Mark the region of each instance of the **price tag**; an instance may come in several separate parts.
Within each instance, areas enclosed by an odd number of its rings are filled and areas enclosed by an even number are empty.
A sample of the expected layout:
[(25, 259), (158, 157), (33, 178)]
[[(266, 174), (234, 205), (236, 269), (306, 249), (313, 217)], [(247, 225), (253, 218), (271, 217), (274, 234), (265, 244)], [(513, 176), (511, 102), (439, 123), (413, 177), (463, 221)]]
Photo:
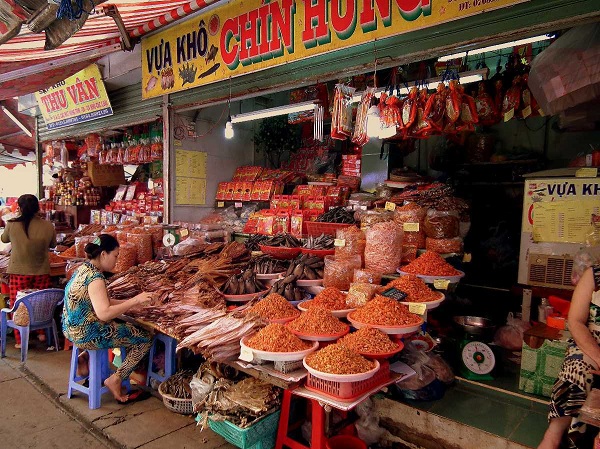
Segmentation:
[(410, 303), (408, 304), (409, 308), (409, 312), (414, 313), (420, 315), (424, 315), (426, 311), (426, 305), (422, 303)]
[(526, 118), (532, 114), (532, 111), (531, 106), (528, 106), (522, 110), (522, 114), (523, 118)]
[(334, 246), (337, 247), (345, 247), (345, 239), (334, 239)]
[(538, 108), (538, 112), (541, 117), (544, 117), (545, 115), (544, 110), (543, 112), (542, 108)]
[(242, 208), (243, 205), (242, 202), (235, 202), (234, 205), (235, 208)]
[(576, 171), (575, 176), (579, 178), (588, 178), (597, 177), (598, 172), (597, 168), (588, 167), (590, 168), (581, 168), (577, 170)]
[(417, 222), (415, 223), (405, 223), (403, 224), (403, 228), (404, 232), (419, 232), (420, 228), (419, 223)]
[(217, 201), (217, 207), (220, 208), (224, 207), (224, 203), (223, 201), (219, 201), (218, 203)]
[(383, 296), (398, 300), (399, 301), (403, 301), (407, 296), (408, 295), (404, 292), (395, 288), (390, 288), (382, 292)]
[(506, 122), (510, 120), (514, 117), (515, 111), (513, 107), (511, 110), (507, 111), (504, 115), (504, 122)]
[(254, 358), (254, 356), (252, 350), (246, 347), (242, 347), (240, 353), (239, 359), (248, 362), (252, 362)]
[(180, 231), (181, 238), (182, 237), (186, 237), (190, 234), (189, 233), (188, 229), (184, 228)]
[(391, 211), (395, 211), (396, 207), (396, 204), (392, 202), (387, 201), (385, 204), (385, 210)]
[(463, 256), (463, 260), (461, 260), (465, 263), (467, 263), (471, 262), (472, 258), (472, 254), (470, 253), (465, 253)]
[(447, 289), (450, 283), (450, 281), (446, 279), (435, 279), (433, 283), (433, 284), (436, 289), (445, 290)]

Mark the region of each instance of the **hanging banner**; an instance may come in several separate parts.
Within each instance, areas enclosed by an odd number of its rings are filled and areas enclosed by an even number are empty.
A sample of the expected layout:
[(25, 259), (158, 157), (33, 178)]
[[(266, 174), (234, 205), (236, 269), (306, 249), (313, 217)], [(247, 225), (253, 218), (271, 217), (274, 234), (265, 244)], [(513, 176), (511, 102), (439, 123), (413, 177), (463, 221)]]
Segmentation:
[(40, 90), (34, 94), (48, 129), (55, 129), (112, 115), (113, 111), (99, 70), (96, 64), (91, 64), (86, 68), (46, 89)]
[(517, 4), (529, 0), (280, 0), (276, 1), (258, 0), (240, 0), (230, 2), (202, 16), (198, 16), (142, 40), (142, 96), (148, 98), (196, 87), (243, 74), (254, 72), (309, 57), (436, 25), (492, 10)]

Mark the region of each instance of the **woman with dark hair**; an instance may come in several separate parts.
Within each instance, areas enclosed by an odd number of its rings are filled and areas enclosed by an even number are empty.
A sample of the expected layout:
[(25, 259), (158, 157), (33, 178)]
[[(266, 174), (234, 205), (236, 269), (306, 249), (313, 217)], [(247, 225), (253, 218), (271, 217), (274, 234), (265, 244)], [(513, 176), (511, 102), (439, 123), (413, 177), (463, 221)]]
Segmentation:
[[(119, 244), (115, 238), (107, 234), (102, 234), (92, 242), (86, 245), (85, 250), (88, 260), (80, 266), (66, 286), (63, 313), (63, 333), (77, 348), (91, 350), (106, 349), (122, 347), (126, 348), (126, 357), (115, 373), (105, 380), (105, 384), (118, 402), (125, 402), (132, 398), (122, 394), (121, 387), (122, 380), (127, 379), (138, 364), (150, 350), (152, 334), (129, 323), (116, 322), (115, 319), (134, 307), (148, 303), (152, 298), (150, 293), (143, 292), (128, 300), (115, 300), (109, 298), (103, 272), (110, 272), (114, 269), (119, 252)], [(86, 358), (80, 358), (78, 369), (80, 375), (87, 375)]]
[[(38, 199), (34, 195), (26, 194), (19, 197), (17, 202), (20, 215), (8, 221), (1, 237), (2, 242), (11, 244), (11, 254), (7, 272), (10, 276), (9, 285), (9, 296), (12, 304), (14, 302), (18, 291), (29, 289), (43, 289), (51, 287), (49, 256), (48, 258), (49, 248), (56, 246), (56, 233), (53, 224), (38, 217), (39, 207)], [(17, 348), (20, 348), (20, 336), (17, 330), (15, 334)], [(45, 337), (42, 330), (39, 337), (42, 341)]]

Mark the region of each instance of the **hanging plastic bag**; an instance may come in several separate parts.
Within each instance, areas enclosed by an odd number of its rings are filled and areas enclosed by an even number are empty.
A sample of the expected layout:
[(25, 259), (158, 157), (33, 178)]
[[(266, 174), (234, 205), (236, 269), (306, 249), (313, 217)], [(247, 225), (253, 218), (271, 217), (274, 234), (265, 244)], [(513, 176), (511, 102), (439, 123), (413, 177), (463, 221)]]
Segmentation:
[(523, 336), (524, 332), (530, 327), (529, 324), (520, 319), (514, 317), (511, 311), (507, 318), (507, 324), (498, 329), (494, 337), (494, 343), (506, 349), (514, 351), (522, 349)]

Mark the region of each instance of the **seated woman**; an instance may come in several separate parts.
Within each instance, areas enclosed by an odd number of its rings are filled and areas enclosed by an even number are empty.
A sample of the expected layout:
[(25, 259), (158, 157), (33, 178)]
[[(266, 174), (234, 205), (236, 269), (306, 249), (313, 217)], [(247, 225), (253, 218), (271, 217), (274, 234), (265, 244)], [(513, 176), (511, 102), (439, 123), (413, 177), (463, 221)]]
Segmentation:
[[(103, 272), (110, 272), (114, 269), (119, 252), (119, 242), (110, 235), (102, 234), (92, 243), (86, 245), (85, 250), (88, 260), (80, 266), (66, 286), (63, 313), (63, 333), (73, 344), (81, 349), (95, 350), (122, 347), (126, 348), (126, 358), (115, 373), (105, 380), (104, 384), (119, 402), (128, 401), (128, 395), (122, 394), (121, 381), (128, 378), (134, 369), (149, 351), (151, 346), (152, 336), (149, 332), (128, 323), (117, 322), (113, 320), (136, 306), (142, 305), (151, 301), (151, 293), (143, 292), (127, 301), (109, 299)], [(80, 370), (86, 370), (86, 366), (80, 366)]]
[(600, 362), (600, 265), (595, 265), (586, 270), (577, 284), (572, 297), (568, 318), (568, 327), (572, 335), (561, 370), (552, 390), (549, 417), (549, 426), (538, 449), (555, 449), (559, 448), (566, 432), (568, 437), (567, 445), (571, 448), (583, 448), (592, 447), (593, 432), (586, 432), (586, 425), (578, 419), (579, 413), (592, 387), (594, 375), (599, 374)]

